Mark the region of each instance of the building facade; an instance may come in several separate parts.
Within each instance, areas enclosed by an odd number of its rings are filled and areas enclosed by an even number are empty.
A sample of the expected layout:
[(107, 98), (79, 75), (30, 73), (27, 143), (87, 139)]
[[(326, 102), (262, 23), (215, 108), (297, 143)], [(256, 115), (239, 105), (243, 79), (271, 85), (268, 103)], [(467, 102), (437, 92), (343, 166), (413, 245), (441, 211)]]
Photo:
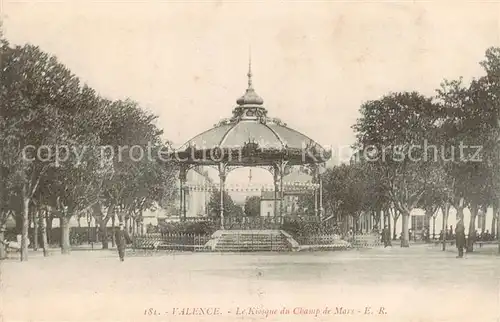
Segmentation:
[[(300, 169), (295, 169), (283, 178), (284, 188), (283, 210), (284, 214), (293, 214), (307, 211), (307, 209), (300, 209), (299, 202), (299, 196), (306, 194), (313, 194), (313, 191), (302, 189), (294, 189), (293, 184), (307, 185), (312, 183), (312, 177)], [(278, 200), (275, 200), (275, 195), (273, 191), (262, 191), (261, 196), (260, 211), (260, 215), (264, 217), (274, 217), (276, 212), (280, 212), (280, 207), (279, 192), (278, 195)]]
[[(213, 182), (207, 173), (197, 168), (193, 168), (186, 173), (186, 184), (187, 188), (185, 189), (186, 207), (186, 217), (199, 217), (208, 216), (208, 203), (209, 203), (212, 191), (206, 188), (212, 187)], [(181, 202), (179, 194), (176, 199), (176, 208), (177, 216), (180, 212), (180, 204)], [(180, 185), (179, 179), (176, 185)]]

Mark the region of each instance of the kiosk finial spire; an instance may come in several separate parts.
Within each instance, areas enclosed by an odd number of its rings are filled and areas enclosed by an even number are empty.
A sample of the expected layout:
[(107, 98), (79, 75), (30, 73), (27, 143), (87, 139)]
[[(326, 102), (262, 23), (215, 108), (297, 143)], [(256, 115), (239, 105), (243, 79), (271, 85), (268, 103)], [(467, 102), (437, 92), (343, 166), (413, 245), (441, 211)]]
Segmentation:
[(252, 62), (251, 51), (251, 47), (249, 47), (249, 67), (247, 77), (248, 75), (248, 88), (252, 88), (252, 72), (251, 68)]

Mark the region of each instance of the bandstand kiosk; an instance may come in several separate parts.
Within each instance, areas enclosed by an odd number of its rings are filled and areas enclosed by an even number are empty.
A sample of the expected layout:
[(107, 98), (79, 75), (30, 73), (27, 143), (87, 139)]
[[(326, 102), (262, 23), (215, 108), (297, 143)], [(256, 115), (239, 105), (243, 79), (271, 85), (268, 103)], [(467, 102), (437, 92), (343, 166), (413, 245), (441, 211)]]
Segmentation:
[[(314, 213), (321, 218), (323, 214), (321, 180), (320, 171), (325, 162), (330, 158), (331, 153), (305, 135), (288, 127), (279, 119), (269, 117), (262, 98), (254, 90), (252, 82), (251, 62), (248, 73), (248, 87), (244, 95), (236, 100), (237, 106), (233, 108), (232, 117), (222, 120), (212, 128), (199, 134), (171, 153), (170, 160), (177, 163), (179, 167), (180, 191), (180, 213), (181, 219), (186, 219), (186, 192), (190, 190), (215, 189), (220, 192), (220, 229), (224, 229), (224, 192), (235, 188), (226, 186), (226, 178), (229, 172), (235, 169), (245, 167), (258, 167), (266, 169), (273, 175), (274, 207), (276, 208), (274, 214), (281, 219), (284, 214), (283, 203), (285, 188), (283, 178), (294, 166), (307, 166), (313, 175), (314, 183), (305, 188), (314, 192), (316, 208)], [(217, 168), (219, 175), (219, 183), (208, 187), (198, 186), (190, 186), (186, 184), (186, 173), (194, 167), (207, 166)], [(298, 189), (304, 186), (300, 184), (291, 185)], [(270, 187), (262, 187), (267, 191)]]

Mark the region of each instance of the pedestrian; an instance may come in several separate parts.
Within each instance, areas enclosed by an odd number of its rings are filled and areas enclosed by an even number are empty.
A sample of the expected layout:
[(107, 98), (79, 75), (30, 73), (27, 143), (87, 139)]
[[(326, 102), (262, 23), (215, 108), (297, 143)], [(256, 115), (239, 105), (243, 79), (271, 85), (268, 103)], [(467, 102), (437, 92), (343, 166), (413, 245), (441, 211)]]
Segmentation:
[(382, 232), (382, 238), (384, 243), (384, 247), (392, 246), (391, 239), (391, 235), (387, 225), (386, 224)]
[(424, 227), (422, 234), (422, 239), (423, 241), (427, 242), (431, 241), (430, 240), (429, 236), (430, 238), (429, 229), (426, 227)]
[(122, 223), (121, 222), (119, 228), (116, 232), (115, 237), (120, 261), (124, 261), (125, 250), (126, 244), (124, 228)]
[(458, 249), (458, 254), (457, 258), (463, 258), (463, 253), (466, 242), (465, 237), (465, 228), (463, 223), (461, 219), (457, 222), (457, 224), (455, 230), (456, 241), (456, 245)]

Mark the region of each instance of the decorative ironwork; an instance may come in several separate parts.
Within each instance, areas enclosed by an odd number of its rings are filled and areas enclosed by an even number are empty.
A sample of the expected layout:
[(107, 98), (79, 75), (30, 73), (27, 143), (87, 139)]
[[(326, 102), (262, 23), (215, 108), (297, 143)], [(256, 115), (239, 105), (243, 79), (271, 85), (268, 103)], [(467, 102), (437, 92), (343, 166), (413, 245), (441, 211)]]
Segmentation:
[(244, 95), (237, 100), (237, 104), (241, 106), (244, 105), (262, 105), (264, 101), (263, 100), (255, 91), (253, 87), (252, 81), (251, 60), (250, 58), (249, 63), (249, 68), (247, 76), (248, 76), (248, 86), (246, 91)]
[[(230, 185), (224, 185), (224, 190), (232, 192), (258, 192), (280, 190), (279, 185), (277, 189), (274, 184), (252, 185), (248, 185), (232, 184)], [(294, 193), (307, 191), (311, 191), (315, 190), (319, 188), (319, 184), (310, 183), (292, 182), (283, 182), (283, 191), (286, 193)], [(208, 184), (191, 184), (187, 183), (185, 186), (186, 189), (190, 191), (202, 191), (206, 192), (219, 191), (220, 189), (220, 184), (216, 183)], [(227, 177), (228, 171), (224, 175), (224, 179)]]
[(221, 119), (218, 123), (213, 126), (215, 127), (219, 127), (224, 125), (228, 125), (234, 122), (232, 118), (231, 119), (227, 118), (223, 118), (225, 119)]
[(259, 148), (259, 144), (252, 140), (250, 141), (245, 143), (242, 150), (243, 153), (242, 153), (244, 157), (252, 159), (257, 155), (257, 153), (261, 151)]
[(277, 125), (283, 126), (287, 126), (288, 125), (281, 120), (282, 119), (276, 118), (272, 118), (271, 121), (272, 122)]

